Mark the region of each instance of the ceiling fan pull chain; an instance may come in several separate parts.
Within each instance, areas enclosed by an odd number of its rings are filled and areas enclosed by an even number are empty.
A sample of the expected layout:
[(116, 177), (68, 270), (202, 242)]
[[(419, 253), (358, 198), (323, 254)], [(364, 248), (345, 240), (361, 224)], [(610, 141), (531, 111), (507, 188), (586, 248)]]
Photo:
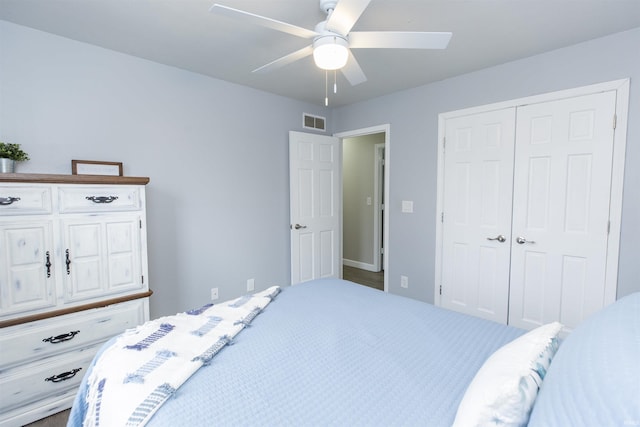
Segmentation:
[(325, 70), (325, 106), (328, 106), (328, 72), (329, 71)]

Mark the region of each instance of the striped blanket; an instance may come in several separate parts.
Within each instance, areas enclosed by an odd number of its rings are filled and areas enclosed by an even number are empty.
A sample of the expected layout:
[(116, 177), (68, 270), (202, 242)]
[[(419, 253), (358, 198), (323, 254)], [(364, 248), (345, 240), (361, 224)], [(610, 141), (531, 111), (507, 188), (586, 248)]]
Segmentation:
[(194, 373), (201, 367), (210, 363), (213, 357), (259, 314), (280, 291), (280, 287), (274, 286), (264, 291), (219, 304), (208, 304), (199, 309), (150, 321), (136, 328), (125, 332), (108, 348), (104, 350), (88, 376), (87, 408), (83, 426), (144, 426), (161, 405)]

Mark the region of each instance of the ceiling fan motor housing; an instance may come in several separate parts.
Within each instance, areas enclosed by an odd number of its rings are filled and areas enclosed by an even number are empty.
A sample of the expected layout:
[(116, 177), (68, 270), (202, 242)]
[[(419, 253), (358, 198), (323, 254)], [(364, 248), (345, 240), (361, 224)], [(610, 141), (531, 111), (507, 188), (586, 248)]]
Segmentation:
[(349, 57), (348, 42), (345, 38), (334, 33), (327, 32), (327, 34), (323, 34), (314, 39), (313, 44), (313, 54), (316, 65), (320, 68), (326, 70), (336, 70), (344, 67)]

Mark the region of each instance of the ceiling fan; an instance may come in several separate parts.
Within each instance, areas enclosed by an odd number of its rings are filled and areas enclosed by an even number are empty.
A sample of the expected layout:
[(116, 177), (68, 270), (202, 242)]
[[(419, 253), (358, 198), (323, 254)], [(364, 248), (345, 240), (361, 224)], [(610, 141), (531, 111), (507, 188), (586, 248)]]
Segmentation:
[(350, 49), (378, 48), (411, 49), (442, 49), (446, 48), (452, 35), (450, 32), (350, 31), (369, 4), (371, 0), (320, 0), (320, 7), (327, 15), (327, 19), (317, 24), (314, 30), (308, 29), (248, 12), (217, 4), (210, 7), (211, 12), (239, 20), (259, 25), (296, 36), (313, 40), (312, 44), (273, 61), (252, 71), (255, 72), (267, 72), (281, 67), (311, 55), (319, 68), (326, 70), (340, 70), (351, 85), (357, 85), (367, 80), (365, 75)]

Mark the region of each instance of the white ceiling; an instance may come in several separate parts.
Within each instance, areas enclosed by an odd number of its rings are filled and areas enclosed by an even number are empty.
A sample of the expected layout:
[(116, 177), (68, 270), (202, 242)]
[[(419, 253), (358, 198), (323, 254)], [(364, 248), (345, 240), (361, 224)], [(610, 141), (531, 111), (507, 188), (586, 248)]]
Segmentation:
[[(324, 104), (325, 73), (315, 67), (311, 56), (267, 74), (251, 74), (253, 69), (309, 44), (308, 40), (209, 13), (209, 8), (214, 2), (311, 29), (327, 16), (320, 10), (318, 0), (0, 0), (0, 19), (246, 86), (317, 104)], [(343, 105), (410, 88), (640, 26), (640, 0), (373, 0), (352, 30), (427, 31), (452, 31), (454, 36), (445, 51), (373, 49), (353, 50), (368, 80), (352, 88), (338, 72), (338, 95), (330, 94), (330, 106)]]

